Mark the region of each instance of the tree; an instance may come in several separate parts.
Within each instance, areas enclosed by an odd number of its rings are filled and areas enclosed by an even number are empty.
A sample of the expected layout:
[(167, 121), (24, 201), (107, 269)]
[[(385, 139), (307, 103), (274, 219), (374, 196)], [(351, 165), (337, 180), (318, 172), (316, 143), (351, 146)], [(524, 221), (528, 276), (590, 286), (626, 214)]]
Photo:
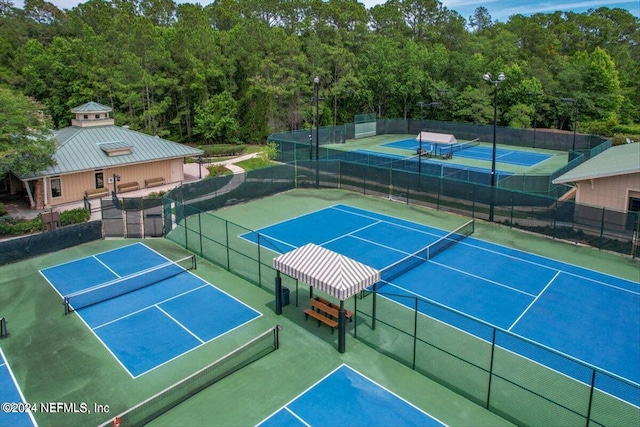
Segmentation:
[(230, 143), (236, 143), (239, 126), (237, 119), (238, 107), (237, 103), (228, 91), (224, 91), (205, 102), (203, 106), (196, 109), (194, 133), (203, 137), (209, 142)]
[(475, 9), (473, 16), (469, 16), (469, 26), (477, 32), (488, 29), (492, 27), (492, 18), (490, 14), (484, 6), (480, 6)]
[(26, 175), (42, 171), (55, 164), (53, 157), (55, 149), (55, 140), (52, 135), (49, 126), (42, 113), (42, 107), (33, 101), (20, 94), (15, 93), (8, 89), (0, 87), (0, 176), (10, 171), (20, 175)]

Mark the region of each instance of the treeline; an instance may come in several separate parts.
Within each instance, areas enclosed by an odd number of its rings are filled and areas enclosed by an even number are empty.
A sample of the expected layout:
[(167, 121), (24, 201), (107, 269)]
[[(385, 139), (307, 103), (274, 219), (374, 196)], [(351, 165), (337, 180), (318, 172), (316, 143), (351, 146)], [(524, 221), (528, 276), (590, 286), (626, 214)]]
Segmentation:
[(584, 13), (559, 13), (511, 16), (507, 22), (497, 22), (480, 6), (472, 17), (463, 17), (434, 0), (390, 0), (369, 10), (355, 0), (219, 0), (207, 6), (178, 4), (171, 0), (91, 0), (67, 11), (42, 0), (26, 0), (23, 10), (14, 7), (12, 1), (0, 0), (0, 83), (42, 103), (56, 128), (70, 125), (71, 108), (92, 100), (113, 107), (116, 123), (180, 142), (263, 142), (271, 132), (310, 127), (314, 113), (310, 100), (315, 94), (314, 78), (319, 76), (320, 125), (351, 123), (355, 114), (376, 113), (379, 117), (435, 119), (484, 124), (493, 123), (493, 86), (482, 79), (485, 72), (507, 76), (498, 88), (498, 125), (571, 129), (577, 117), (580, 131), (607, 134), (640, 132), (640, 21), (626, 10), (601, 8)]

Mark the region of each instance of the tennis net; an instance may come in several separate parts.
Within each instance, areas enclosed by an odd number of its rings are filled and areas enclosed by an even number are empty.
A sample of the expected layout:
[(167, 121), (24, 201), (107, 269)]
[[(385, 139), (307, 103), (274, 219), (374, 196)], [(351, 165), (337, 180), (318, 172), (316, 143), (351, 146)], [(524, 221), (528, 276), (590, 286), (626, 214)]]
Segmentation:
[(439, 155), (452, 154), (454, 152), (472, 148), (480, 144), (479, 138), (466, 142), (447, 145), (438, 144)]
[(155, 284), (189, 270), (196, 270), (196, 259), (194, 254), (176, 261), (172, 261), (152, 267), (148, 269), (85, 289), (64, 296), (65, 315), (81, 308), (90, 306), (134, 291)]
[(445, 250), (472, 234), (475, 228), (475, 219), (471, 220), (424, 248), (402, 259), (382, 270), (381, 275), (382, 280), (389, 282), (415, 268), (428, 260), (433, 258)]
[[(115, 417), (121, 427), (138, 426), (144, 425), (213, 384), (272, 352), (279, 348), (279, 331), (283, 328), (278, 325), (264, 332), (250, 341), (207, 366), (178, 382), (168, 387), (128, 410)], [(114, 418), (98, 427), (106, 427), (114, 425)]]

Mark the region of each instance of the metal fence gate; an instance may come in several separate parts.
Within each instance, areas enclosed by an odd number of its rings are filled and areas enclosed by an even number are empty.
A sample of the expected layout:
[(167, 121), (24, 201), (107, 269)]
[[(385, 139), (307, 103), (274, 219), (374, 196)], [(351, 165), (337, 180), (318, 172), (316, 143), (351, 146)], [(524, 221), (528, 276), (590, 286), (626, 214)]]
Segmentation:
[(162, 199), (130, 198), (116, 199), (101, 199), (101, 210), (103, 222), (103, 237), (110, 237), (139, 238), (148, 237), (163, 237), (164, 229)]

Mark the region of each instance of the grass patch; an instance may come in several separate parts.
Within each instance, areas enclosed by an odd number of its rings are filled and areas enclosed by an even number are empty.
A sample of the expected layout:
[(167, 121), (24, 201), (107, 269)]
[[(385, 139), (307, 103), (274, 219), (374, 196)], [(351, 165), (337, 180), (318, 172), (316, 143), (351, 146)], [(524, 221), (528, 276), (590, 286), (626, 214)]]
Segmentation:
[(276, 164), (265, 157), (267, 156), (259, 156), (253, 158), (242, 161), (234, 164), (240, 167), (247, 171), (263, 168), (269, 166)]
[(212, 165), (207, 167), (208, 172), (209, 170), (209, 176), (208, 174), (207, 178), (220, 176), (228, 175), (232, 174), (232, 171), (227, 168), (223, 165)]

